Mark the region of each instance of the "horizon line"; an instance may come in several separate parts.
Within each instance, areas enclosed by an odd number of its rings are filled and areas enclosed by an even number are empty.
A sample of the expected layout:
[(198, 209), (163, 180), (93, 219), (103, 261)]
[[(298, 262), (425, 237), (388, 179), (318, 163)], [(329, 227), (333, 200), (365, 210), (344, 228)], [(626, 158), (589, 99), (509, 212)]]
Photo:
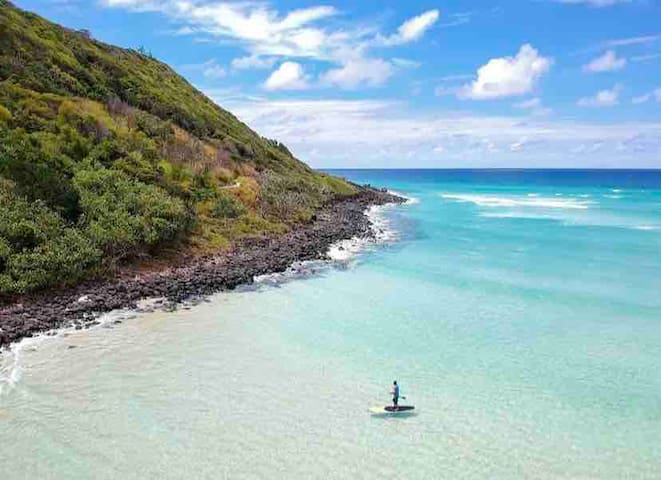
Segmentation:
[(645, 172), (657, 172), (661, 173), (661, 167), (631, 167), (627, 168), (619, 167), (313, 167), (314, 170), (322, 170), (326, 171), (339, 170), (427, 170), (431, 171), (436, 170), (446, 170), (450, 171), (487, 170), (530, 171), (622, 171)]

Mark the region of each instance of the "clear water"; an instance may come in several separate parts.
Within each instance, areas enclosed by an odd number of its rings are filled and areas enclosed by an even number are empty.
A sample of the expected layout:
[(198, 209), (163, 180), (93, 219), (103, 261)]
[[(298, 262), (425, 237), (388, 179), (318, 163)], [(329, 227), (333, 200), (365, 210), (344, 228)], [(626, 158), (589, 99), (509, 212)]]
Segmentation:
[[(660, 478), (661, 470), (661, 174), (657, 172), (385, 171), (339, 172), (357, 181), (387, 186), (416, 198), (418, 202), (383, 212), (400, 241), (369, 249), (345, 265), (317, 269), (314, 275), (283, 282), (264, 281), (259, 289), (220, 294), (191, 309), (141, 314), (120, 324), (24, 342), (3, 356), (0, 401), (0, 478), (141, 478), (503, 478)], [(370, 417), (368, 406), (387, 402), (390, 382), (396, 378), (418, 414), (407, 418)]]

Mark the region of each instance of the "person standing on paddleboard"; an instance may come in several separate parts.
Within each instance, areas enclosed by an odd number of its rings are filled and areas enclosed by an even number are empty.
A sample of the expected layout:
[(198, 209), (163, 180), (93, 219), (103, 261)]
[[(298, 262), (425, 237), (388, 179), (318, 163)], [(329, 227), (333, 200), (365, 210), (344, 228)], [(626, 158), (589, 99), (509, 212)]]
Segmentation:
[(393, 383), (392, 391), (391, 391), (393, 403), (394, 408), (397, 409), (398, 407), (398, 403), (400, 391), (399, 385), (398, 385), (396, 379)]

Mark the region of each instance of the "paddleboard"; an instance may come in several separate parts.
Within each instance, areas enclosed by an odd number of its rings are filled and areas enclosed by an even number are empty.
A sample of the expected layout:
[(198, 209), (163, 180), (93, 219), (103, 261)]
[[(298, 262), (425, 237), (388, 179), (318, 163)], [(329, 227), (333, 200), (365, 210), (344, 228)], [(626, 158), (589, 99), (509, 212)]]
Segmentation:
[(390, 414), (394, 415), (406, 413), (410, 413), (414, 410), (415, 406), (405, 405), (401, 405), (397, 407), (391, 406), (376, 406), (370, 407), (370, 412), (374, 414)]

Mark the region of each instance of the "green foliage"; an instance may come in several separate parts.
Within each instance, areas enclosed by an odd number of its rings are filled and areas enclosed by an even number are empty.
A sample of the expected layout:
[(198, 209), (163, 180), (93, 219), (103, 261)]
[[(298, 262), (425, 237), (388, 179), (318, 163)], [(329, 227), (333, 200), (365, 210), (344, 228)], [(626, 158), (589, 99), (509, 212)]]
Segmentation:
[(7, 264), (7, 276), (13, 280), (14, 292), (24, 292), (56, 285), (72, 284), (90, 275), (98, 265), (101, 254), (80, 231), (70, 228), (63, 228), (59, 235), (52, 237), (32, 250), (17, 253), (11, 257)]
[(29, 202), (18, 196), (7, 182), (0, 183), (0, 295), (25, 292), (50, 286), (74, 283), (90, 275), (99, 264), (101, 257), (101, 252), (77, 230), (66, 226), (65, 222), (40, 201)]
[(42, 200), (49, 206), (61, 212), (66, 218), (75, 220), (79, 214), (78, 197), (72, 187), (70, 179), (73, 168), (71, 159), (65, 155), (49, 152), (48, 137), (35, 134), (28, 134), (23, 129), (9, 130), (0, 128), (0, 175), (13, 180), (17, 186), (18, 193), (32, 200)]
[(333, 192), (337, 195), (346, 196), (351, 195), (356, 193), (356, 187), (351, 184), (340, 178), (324, 174), (321, 174), (319, 179), (323, 184), (327, 186), (329, 190)]
[(1, 124), (5, 124), (10, 120), (12, 116), (10, 111), (6, 108), (4, 106), (0, 105), (0, 122)]
[(215, 218), (236, 218), (245, 213), (246, 209), (233, 197), (229, 195), (220, 195), (214, 205), (212, 213)]
[(311, 216), (311, 211), (316, 209), (332, 193), (329, 186), (297, 178), (270, 173), (262, 174), (261, 184), (260, 201), (263, 213), (267, 216), (283, 221), (295, 222), (304, 221)]
[(192, 217), (181, 200), (171, 197), (161, 188), (134, 180), (122, 172), (100, 168), (77, 171), (74, 180), (74, 186), (79, 195), (83, 213), (83, 219), (87, 235), (95, 245), (104, 251), (110, 262), (115, 262), (132, 255), (143, 246), (152, 247), (176, 240), (192, 226)]

